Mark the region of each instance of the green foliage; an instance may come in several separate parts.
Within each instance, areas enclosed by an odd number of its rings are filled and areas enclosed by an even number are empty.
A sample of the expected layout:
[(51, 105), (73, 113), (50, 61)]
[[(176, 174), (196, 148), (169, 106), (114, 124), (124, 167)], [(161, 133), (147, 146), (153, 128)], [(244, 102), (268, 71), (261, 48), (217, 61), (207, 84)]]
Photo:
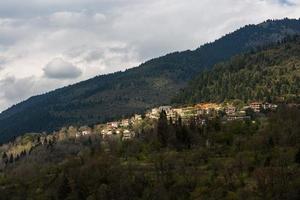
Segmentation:
[[(132, 114), (142, 112), (146, 109), (159, 105), (168, 104), (171, 100), (187, 83), (191, 79), (202, 70), (208, 68), (221, 61), (225, 61), (235, 55), (255, 49), (261, 46), (280, 41), (288, 35), (293, 35), (300, 32), (300, 25), (299, 20), (295, 20), (283, 19), (285, 20), (268, 21), (258, 25), (249, 25), (238, 30), (219, 39), (212, 43), (206, 44), (193, 51), (176, 52), (159, 58), (153, 59), (142, 64), (139, 67), (128, 70), (107, 75), (98, 76), (92, 79), (85, 81), (41, 95), (33, 97), (21, 103), (14, 106), (0, 114), (0, 142), (5, 142), (16, 136), (29, 132), (33, 132), (52, 131), (64, 126), (75, 125), (90, 125), (124, 117)], [(291, 82), (287, 82), (286, 78), (280, 76), (284, 79), (274, 83), (274, 90), (285, 91), (290, 89), (295, 90), (295, 87), (291, 88), (289, 84), (298, 80), (297, 78)], [(253, 75), (243, 74), (247, 79), (259, 80), (260, 76), (255, 74)], [(225, 84), (229, 95), (233, 96), (234, 91), (228, 89), (235, 87), (231, 84)], [(256, 94), (259, 97), (265, 93), (264, 88), (256, 88), (260, 91)], [(278, 68), (277, 73), (286, 73)], [(200, 96), (196, 95), (193, 99), (194, 101)], [(212, 81), (214, 77), (210, 77), (208, 81)], [(207, 95), (206, 90), (200, 91)], [(223, 82), (225, 83), (227, 76), (225, 76)], [(245, 99), (250, 98), (245, 95)], [(279, 83), (286, 83), (279, 85)]]
[(265, 49), (256, 53), (249, 53), (242, 55), (233, 57), (230, 61), (216, 65), (212, 70), (203, 72), (195, 79), (189, 85), (175, 100), (178, 103), (192, 103), (205, 101), (222, 102), (228, 100), (232, 100), (239, 99), (245, 102), (256, 100), (271, 102), (300, 102), (300, 57), (298, 53), (300, 50), (300, 37), (295, 37), (285, 42)]
[[(293, 200), (299, 199), (300, 175), (300, 166), (298, 160), (300, 137), (300, 108), (283, 106), (275, 113), (271, 113), (266, 120), (259, 123), (254, 123), (246, 121), (239, 121), (223, 124), (217, 119), (208, 121), (206, 126), (195, 125), (192, 121), (188, 124), (182, 124), (181, 120), (176, 120), (171, 124), (167, 122), (163, 113), (161, 117), (164, 124), (162, 128), (167, 132), (164, 147), (156, 148), (161, 139), (155, 136), (158, 130), (147, 129), (142, 135), (132, 140), (114, 143), (114, 151), (107, 149), (98, 149), (92, 154), (88, 146), (78, 145), (79, 149), (77, 153), (64, 152), (74, 145), (73, 143), (54, 144), (52, 151), (46, 147), (34, 149), (31, 155), (7, 167), (0, 175), (0, 189), (1, 197), (7, 199), (79, 199), (123, 200), (148, 199), (184, 200), (195, 199), (247, 199), (264, 200), (268, 199)], [(52, 157), (60, 157), (60, 159), (49, 159)], [(98, 140), (92, 140), (93, 145)], [(272, 143), (270, 146), (270, 138), (272, 138)], [(189, 140), (190, 146), (186, 145)], [(193, 138), (191, 141), (186, 138)]]
[(168, 121), (167, 116), (165, 111), (164, 110), (160, 113), (160, 117), (158, 121), (157, 128), (157, 133), (159, 141), (162, 147), (166, 147), (168, 138), (168, 131), (169, 133), (168, 126)]
[(60, 182), (58, 186), (57, 197), (57, 199), (62, 200), (66, 199), (71, 192), (71, 189), (69, 181), (65, 175), (63, 174), (61, 178), (59, 179), (62, 179), (58, 182)]

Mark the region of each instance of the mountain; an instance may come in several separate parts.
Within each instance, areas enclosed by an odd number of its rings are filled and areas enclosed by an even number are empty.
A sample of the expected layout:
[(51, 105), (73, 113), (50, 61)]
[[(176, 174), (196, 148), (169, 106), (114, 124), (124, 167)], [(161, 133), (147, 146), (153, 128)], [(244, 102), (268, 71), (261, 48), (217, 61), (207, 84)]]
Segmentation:
[(210, 68), (217, 63), (228, 59), (237, 54), (249, 51), (271, 43), (280, 41), (289, 35), (294, 35), (300, 33), (300, 20), (292, 19), (282, 19), (284, 20), (269, 21), (256, 25), (248, 25), (213, 42), (202, 46), (194, 51), (175, 52), (146, 62), (135, 68), (128, 70), (107, 75), (98, 76), (89, 80), (85, 81), (41, 95), (32, 97), (8, 109), (0, 114), (0, 142), (8, 141), (15, 136), (21, 135), (26, 132), (45, 131), (51, 131), (72, 124), (77, 125), (98, 123), (126, 116), (137, 112), (141, 112), (151, 107), (158, 105), (168, 104), (181, 88), (185, 87), (188, 81), (204, 69)]
[(205, 101), (220, 102), (237, 99), (245, 101), (245, 102), (253, 100), (273, 102), (283, 101), (286, 102), (300, 102), (300, 38), (297, 36), (287, 41), (255, 53), (249, 53), (233, 57), (230, 61), (218, 64), (211, 70), (208, 70), (199, 74), (178, 96), (174, 101), (180, 104), (185, 103), (193, 103)]

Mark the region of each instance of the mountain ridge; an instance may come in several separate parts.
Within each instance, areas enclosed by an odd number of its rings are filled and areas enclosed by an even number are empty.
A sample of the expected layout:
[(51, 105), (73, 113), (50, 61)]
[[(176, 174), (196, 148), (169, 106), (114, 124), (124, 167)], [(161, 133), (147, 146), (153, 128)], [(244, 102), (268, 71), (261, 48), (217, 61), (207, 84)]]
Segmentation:
[(254, 101), (265, 101), (278, 103), (282, 102), (295, 103), (300, 103), (299, 89), (300, 75), (300, 58), (298, 54), (300, 50), (300, 39), (298, 35), (287, 39), (281, 43), (273, 45), (256, 52), (247, 53), (235, 56), (225, 62), (217, 64), (210, 70), (204, 71), (189, 83), (189, 85), (174, 99), (174, 103), (185, 104), (210, 101), (215, 102), (220, 102), (237, 100), (241, 100), (245, 102)]
[(249, 51), (268, 44), (279, 41), (290, 35), (300, 34), (300, 21), (296, 19), (282, 19), (284, 20), (267, 21), (258, 25), (248, 25), (219, 39), (214, 42), (203, 45), (195, 50), (190, 50), (171, 53), (164, 56), (153, 59), (143, 63), (138, 67), (131, 68), (123, 72), (118, 72), (106, 75), (97, 76), (91, 79), (72, 85), (68, 86), (40, 95), (35, 96), (0, 113), (0, 141), (6, 141), (25, 132), (44, 131), (52, 131), (66, 125), (92, 124), (126, 116), (136, 113), (142, 112), (147, 109), (158, 105), (169, 104), (172, 98), (178, 91), (186, 86), (187, 82), (204, 69), (210, 68), (215, 64), (219, 62), (224, 61), (237, 54)]

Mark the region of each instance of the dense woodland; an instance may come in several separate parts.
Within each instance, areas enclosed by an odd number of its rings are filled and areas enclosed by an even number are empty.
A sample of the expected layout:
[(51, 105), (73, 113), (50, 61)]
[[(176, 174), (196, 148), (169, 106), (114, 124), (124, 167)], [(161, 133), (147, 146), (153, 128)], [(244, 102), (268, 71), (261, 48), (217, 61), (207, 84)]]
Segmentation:
[(270, 102), (290, 102), (299, 103), (300, 101), (300, 43), (300, 37), (293, 37), (260, 51), (237, 56), (233, 57), (231, 60), (217, 65), (211, 70), (201, 73), (187, 86), (176, 99), (175, 97), (175, 102), (182, 103), (192, 103), (209, 101), (216, 102), (221, 102), (229, 100), (238, 99), (248, 102), (254, 100)]
[(192, 120), (187, 124), (182, 124), (181, 120), (173, 121), (167, 118), (163, 111), (160, 116), (158, 122), (151, 125), (147, 124), (142, 125), (138, 136), (134, 140), (124, 141), (113, 139), (104, 145), (100, 138), (94, 137), (83, 138), (78, 142), (67, 140), (61, 143), (51, 142), (32, 150), (17, 160), (9, 161), (6, 168), (0, 173), (0, 195), (6, 199), (41, 199), (45, 200), (82, 199), (99, 199), (103, 200), (108, 199), (132, 200), (137, 199), (177, 200), (192, 199), (221, 199), (282, 200), (286, 199), (291, 200), (300, 198), (300, 108), (294, 107), (281, 106), (276, 112), (268, 113), (263, 117), (256, 118), (255, 121), (235, 121), (224, 124), (218, 119), (209, 120), (206, 126), (199, 126)]
[(219, 39), (212, 43), (206, 44), (193, 51), (176, 52), (165, 56), (148, 61), (135, 68), (121, 72), (96, 77), (92, 79), (45, 94), (33, 97), (21, 103), (14, 106), (0, 114), (0, 142), (5, 142), (16, 136), (29, 132), (53, 131), (63, 126), (74, 125), (89, 125), (123, 117), (136, 113), (142, 112), (149, 108), (159, 105), (169, 104), (172, 98), (196, 75), (202, 70), (210, 68), (218, 62), (227, 60), (233, 56), (241, 53), (256, 49), (261, 46), (280, 41), (289, 35), (294, 35), (300, 33), (300, 21), (295, 19), (282, 19), (284, 20), (268, 21), (258, 25), (249, 25), (242, 28)]

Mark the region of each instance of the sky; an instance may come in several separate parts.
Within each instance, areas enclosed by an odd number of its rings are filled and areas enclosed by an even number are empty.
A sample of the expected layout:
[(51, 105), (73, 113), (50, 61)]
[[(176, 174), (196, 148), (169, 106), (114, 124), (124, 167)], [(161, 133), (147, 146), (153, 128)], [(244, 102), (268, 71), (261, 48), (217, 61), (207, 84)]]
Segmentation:
[(180, 51), (188, 49), (194, 49), (207, 42), (212, 41), (247, 24), (257, 24), (268, 19), (295, 18), (300, 18), (300, 0), (29, 0), (23, 1), (16, 0), (0, 1), (0, 112), (11, 106), (32, 96), (93, 77), (97, 75), (120, 71), (136, 66), (149, 59), (175, 51)]

